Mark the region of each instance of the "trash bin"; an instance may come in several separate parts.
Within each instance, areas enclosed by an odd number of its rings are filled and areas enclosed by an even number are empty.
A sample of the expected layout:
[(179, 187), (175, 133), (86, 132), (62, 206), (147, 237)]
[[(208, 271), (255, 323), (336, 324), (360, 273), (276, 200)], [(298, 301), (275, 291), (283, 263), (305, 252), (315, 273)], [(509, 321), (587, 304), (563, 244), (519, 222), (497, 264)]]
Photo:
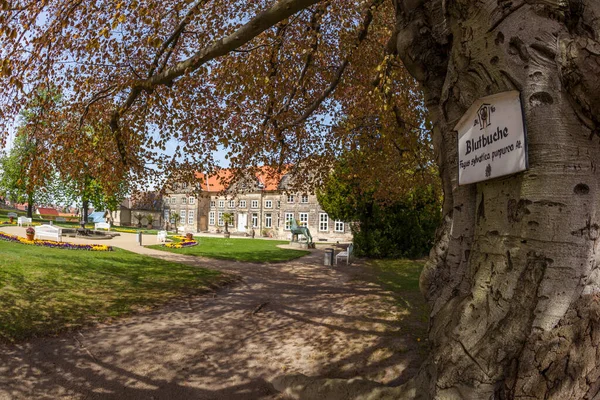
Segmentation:
[(327, 248), (325, 249), (324, 264), (326, 266), (333, 266), (334, 256), (334, 249), (332, 248)]

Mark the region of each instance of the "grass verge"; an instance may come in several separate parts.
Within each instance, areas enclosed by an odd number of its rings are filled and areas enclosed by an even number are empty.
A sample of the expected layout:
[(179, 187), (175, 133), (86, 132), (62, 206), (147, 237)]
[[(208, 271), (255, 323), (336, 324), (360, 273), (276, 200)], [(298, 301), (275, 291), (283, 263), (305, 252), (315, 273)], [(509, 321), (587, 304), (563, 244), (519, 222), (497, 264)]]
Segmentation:
[(208, 237), (193, 237), (199, 244), (196, 246), (178, 249), (174, 248), (169, 248), (162, 245), (148, 246), (151, 248), (181, 254), (206, 257), (218, 259), (261, 263), (265, 262), (274, 263), (287, 261), (301, 257), (310, 253), (310, 252), (302, 250), (284, 249), (277, 247), (278, 245), (290, 243), (285, 241), (280, 241), (256, 239), (232, 239)]
[(367, 277), (363, 277), (380, 285), (385, 289), (393, 293), (393, 299), (399, 309), (406, 310), (406, 314), (402, 318), (403, 331), (409, 334), (416, 342), (420, 342), (420, 351), (426, 352), (426, 343), (429, 315), (429, 308), (419, 288), (419, 278), (424, 265), (424, 261), (417, 261), (405, 259), (385, 260), (366, 260), (365, 267)]
[(113, 252), (89, 252), (35, 247), (0, 241), (0, 255), (2, 262), (0, 269), (0, 340), (12, 342), (38, 336), (52, 334), (162, 304), (176, 297), (201, 293), (228, 280), (220, 272), (160, 260), (117, 249)]

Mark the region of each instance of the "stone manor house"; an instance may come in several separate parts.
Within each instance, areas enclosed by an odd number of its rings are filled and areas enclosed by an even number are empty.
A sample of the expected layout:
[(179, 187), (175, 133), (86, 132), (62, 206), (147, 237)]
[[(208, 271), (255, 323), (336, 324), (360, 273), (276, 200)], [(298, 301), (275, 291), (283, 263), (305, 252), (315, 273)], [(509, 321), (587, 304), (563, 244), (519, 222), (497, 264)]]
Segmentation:
[(315, 242), (322, 241), (345, 242), (353, 240), (349, 224), (344, 221), (332, 220), (320, 206), (314, 193), (296, 193), (286, 190), (290, 185), (290, 175), (283, 174), (276, 177), (268, 174), (266, 168), (260, 168), (256, 174), (248, 175), (244, 178), (230, 184), (232, 175), (231, 170), (223, 169), (214, 175), (196, 174), (202, 180), (200, 197), (192, 186), (182, 183), (175, 184), (164, 196), (164, 218), (169, 218), (172, 225), (175, 221), (170, 216), (174, 212), (180, 215), (179, 229), (186, 232), (200, 232), (219, 233), (224, 231), (223, 213), (233, 214), (233, 223), (227, 229), (233, 234), (253, 234), (287, 240), (291, 238), (290, 228), (292, 219), (296, 219), (299, 225), (308, 227)]

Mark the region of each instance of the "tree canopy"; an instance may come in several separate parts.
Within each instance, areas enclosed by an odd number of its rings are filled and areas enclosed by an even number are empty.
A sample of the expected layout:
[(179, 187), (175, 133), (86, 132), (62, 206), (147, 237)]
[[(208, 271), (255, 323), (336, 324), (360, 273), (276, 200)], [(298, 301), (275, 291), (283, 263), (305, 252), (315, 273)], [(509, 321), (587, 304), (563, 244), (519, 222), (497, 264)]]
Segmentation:
[(1, 2), (0, 96), (2, 132), (8, 132), (15, 115), (44, 88), (53, 87), (62, 94), (61, 107), (44, 114), (53, 129), (46, 132), (48, 157), (58, 163), (73, 180), (84, 182), (86, 171), (101, 181), (100, 185), (117, 190), (117, 181), (126, 178), (146, 183), (150, 177), (167, 176), (176, 169), (211, 171), (215, 166), (214, 152), (221, 147), (228, 147), (232, 169), (261, 165), (275, 166), (273, 170), (292, 165), (298, 176), (324, 177), (336, 156), (346, 149), (373, 150), (373, 159), (360, 170), (366, 178), (375, 175), (382, 164), (390, 163), (407, 172), (398, 180), (398, 172), (385, 176), (397, 179), (392, 187), (404, 190), (412, 182), (431, 178), (421, 173), (431, 167), (432, 152), (422, 96), (388, 42), (393, 35), (394, 14), (391, 2), (380, 0), (349, 2), (344, 0), (214, 1), (145, 0), (128, 2), (108, 0), (91, 2), (21, 0), (17, 2)]
[(413, 188), (403, 195), (385, 195), (390, 179), (364, 179), (355, 172), (357, 163), (369, 161), (362, 159), (360, 151), (346, 153), (336, 162), (334, 168), (321, 187), (317, 191), (317, 198), (322, 208), (334, 219), (353, 222), (351, 226), (356, 255), (374, 258), (422, 257), (427, 255), (433, 243), (436, 229), (441, 221), (441, 187), (434, 183)]

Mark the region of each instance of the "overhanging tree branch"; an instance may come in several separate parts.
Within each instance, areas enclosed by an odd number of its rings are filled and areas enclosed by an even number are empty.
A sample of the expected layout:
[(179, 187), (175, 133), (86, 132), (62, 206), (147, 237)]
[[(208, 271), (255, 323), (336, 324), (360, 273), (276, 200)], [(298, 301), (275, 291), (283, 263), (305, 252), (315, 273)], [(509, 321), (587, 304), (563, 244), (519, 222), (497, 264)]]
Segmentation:
[(373, 19), (373, 14), (372, 10), (382, 4), (384, 0), (374, 0), (368, 7), (359, 29), (355, 45), (343, 61), (337, 68), (332, 81), (324, 91), (311, 104), (300, 116), (291, 123), (286, 125), (283, 129), (287, 129), (300, 124), (307, 120), (319, 107), (327, 97), (329, 97), (336, 88), (341, 80), (343, 74), (349, 63), (354, 51), (364, 40), (367, 36), (370, 25)]
[[(185, 28), (189, 23), (195, 14), (198, 10), (207, 0), (198, 0), (192, 5), (181, 22), (179, 24), (175, 30), (162, 44), (156, 55), (151, 67), (148, 73), (148, 78), (151, 78), (158, 67), (160, 59), (165, 52), (169, 46), (171, 49), (162, 65), (165, 66), (171, 53)], [(165, 68), (161, 68), (159, 72), (163, 72), (161, 71)]]
[(260, 34), (281, 21), (306, 8), (322, 0), (280, 0), (268, 9), (262, 12), (231, 34), (214, 42), (210, 45), (197, 51), (193, 56), (145, 80), (134, 82), (131, 87), (131, 91), (121, 107), (114, 110), (111, 116), (110, 125), (111, 129), (114, 134), (123, 163), (127, 165), (127, 158), (124, 145), (119, 131), (119, 121), (121, 117), (135, 102), (143, 91), (151, 92), (156, 87), (160, 85), (169, 85), (176, 79), (186, 74), (194, 71), (209, 61), (226, 54), (244, 45)]

